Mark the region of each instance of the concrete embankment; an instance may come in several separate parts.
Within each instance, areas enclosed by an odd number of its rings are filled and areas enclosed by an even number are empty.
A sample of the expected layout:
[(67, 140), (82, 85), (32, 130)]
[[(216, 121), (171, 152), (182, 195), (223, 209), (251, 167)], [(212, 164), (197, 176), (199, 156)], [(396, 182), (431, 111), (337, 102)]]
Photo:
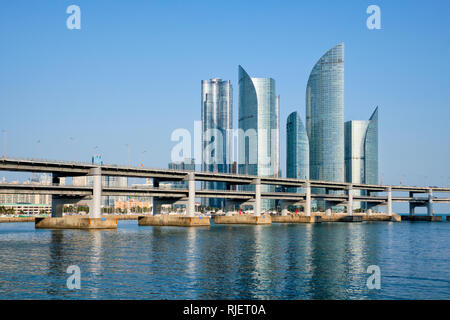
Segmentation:
[(139, 216), (138, 221), (138, 226), (181, 226), (185, 227), (196, 226), (210, 226), (210, 217), (192, 217), (173, 215), (156, 215), (154, 216)]
[(401, 218), (405, 221), (419, 221), (436, 222), (441, 222), (442, 220), (442, 216), (404, 216)]
[(214, 223), (217, 224), (247, 224), (264, 225), (271, 224), (272, 222), (272, 217), (268, 215), (259, 216), (247, 215), (232, 215), (234, 216), (216, 215), (218, 216), (214, 216)]
[(332, 213), (331, 215), (327, 215), (324, 213), (316, 213), (321, 216), (322, 222), (351, 222), (374, 221), (387, 221), (400, 222), (402, 219), (400, 215), (392, 213), (392, 215), (373, 213), (369, 215), (364, 213), (357, 213), (352, 215), (348, 215), (345, 213)]
[(272, 216), (272, 223), (320, 223), (322, 220), (321, 216), (312, 215), (310, 216), (297, 215), (293, 214), (295, 215), (277, 216)]
[(40, 218), (35, 218), (35, 228), (60, 229), (117, 229), (117, 219), (95, 218), (84, 217), (76, 216), (64, 216), (66, 217), (50, 218), (52, 217)]
[(17, 222), (33, 222), (35, 221), (35, 217), (0, 217), (0, 223)]

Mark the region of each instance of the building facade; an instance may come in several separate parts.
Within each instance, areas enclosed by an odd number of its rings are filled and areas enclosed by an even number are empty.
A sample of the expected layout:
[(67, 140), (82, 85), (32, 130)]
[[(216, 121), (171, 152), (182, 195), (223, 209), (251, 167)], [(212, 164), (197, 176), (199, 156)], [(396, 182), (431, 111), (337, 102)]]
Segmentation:
[[(279, 97), (276, 96), (275, 87), (275, 80), (271, 78), (251, 78), (243, 68), (239, 65), (239, 126), (238, 137), (239, 141), (238, 162), (238, 170), (240, 174), (256, 175), (263, 176), (279, 176), (280, 171), (279, 164)], [(275, 204), (274, 200), (263, 199), (261, 205), (262, 210), (268, 210), (274, 208)], [(262, 191), (267, 192), (274, 191), (273, 186), (262, 186)], [(253, 188), (252, 186), (244, 187), (244, 189)]]
[[(203, 80), (201, 84), (202, 88), (201, 97), (202, 106), (201, 107), (202, 129), (202, 171), (213, 172), (230, 173), (232, 161), (233, 138), (232, 129), (232, 88), (230, 80), (224, 81), (218, 78), (214, 78), (209, 80)], [(202, 189), (206, 189), (225, 190), (227, 186), (223, 183), (215, 182), (202, 182)], [(219, 208), (224, 206), (224, 199), (202, 199), (202, 205)]]
[[(359, 120), (349, 121), (345, 122), (345, 157), (346, 179), (347, 182), (370, 184), (378, 184), (378, 106), (373, 113), (369, 120), (363, 121)], [(354, 209), (365, 208), (365, 204), (354, 202)], [(364, 191), (358, 190), (354, 190), (354, 195), (363, 195)]]
[[(314, 180), (321, 180), (341, 182), (345, 182), (344, 145), (344, 44), (341, 43), (331, 49), (323, 55), (315, 65), (312, 70), (308, 80), (306, 92), (306, 128), (310, 145), (310, 178)], [(323, 192), (324, 190), (315, 189), (313, 192)]]
[[(288, 178), (309, 179), (309, 144), (308, 137), (305, 126), (303, 124), (297, 112), (293, 112), (287, 117), (286, 134), (286, 167), (287, 171), (286, 175)], [(303, 188), (288, 188), (288, 192), (304, 192)]]

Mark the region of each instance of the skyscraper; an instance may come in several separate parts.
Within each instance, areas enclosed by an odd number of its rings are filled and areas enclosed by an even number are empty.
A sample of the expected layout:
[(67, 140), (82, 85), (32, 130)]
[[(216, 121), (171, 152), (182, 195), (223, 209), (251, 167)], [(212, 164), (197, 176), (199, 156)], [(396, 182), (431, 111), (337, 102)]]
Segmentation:
[[(363, 121), (359, 120), (355, 121), (347, 121), (345, 124), (345, 157), (346, 179), (347, 182), (370, 184), (378, 184), (378, 106), (373, 113), (369, 120)], [(354, 190), (354, 195), (359, 195), (364, 194), (359, 190)], [(360, 207), (359, 203), (355, 203), (354, 208)]]
[[(214, 172), (229, 173), (232, 160), (232, 87), (230, 81), (223, 81), (217, 78), (202, 81), (202, 171)], [(225, 190), (227, 186), (223, 183), (213, 182), (205, 182), (201, 185), (203, 189), (210, 189)], [(224, 199), (203, 199), (202, 204), (206, 206), (219, 207), (224, 207)]]
[(345, 181), (344, 164), (344, 44), (341, 43), (331, 49), (322, 56), (312, 69), (307, 85), (306, 94), (306, 125), (310, 146), (310, 178), (314, 180), (323, 180), (341, 182)]
[[(297, 112), (293, 112), (287, 117), (286, 134), (286, 147), (287, 153), (286, 162), (287, 176), (288, 178), (309, 179), (309, 143), (307, 133), (305, 128)], [(289, 188), (288, 192), (303, 192), (302, 188)]]
[[(276, 96), (275, 89), (275, 80), (271, 78), (251, 78), (243, 68), (239, 65), (239, 129), (238, 136), (239, 142), (238, 169), (239, 173), (244, 174), (264, 176), (279, 176), (279, 97)], [(263, 199), (260, 207), (264, 210), (271, 209), (275, 204), (273, 200)], [(273, 186), (262, 186), (262, 191), (274, 191)]]

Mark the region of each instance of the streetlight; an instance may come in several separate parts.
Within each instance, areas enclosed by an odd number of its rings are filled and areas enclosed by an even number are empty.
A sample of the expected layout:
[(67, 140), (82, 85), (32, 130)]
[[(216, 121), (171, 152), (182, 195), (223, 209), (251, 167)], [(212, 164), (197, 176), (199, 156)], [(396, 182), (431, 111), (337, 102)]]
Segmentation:
[(73, 143), (73, 159), (74, 163), (76, 161), (75, 150), (75, 139), (72, 137), (70, 137), (70, 139)]
[(144, 155), (147, 151), (148, 150), (144, 150), (142, 153), (141, 159), (142, 157), (141, 163), (141, 167), (143, 167), (143, 159)]

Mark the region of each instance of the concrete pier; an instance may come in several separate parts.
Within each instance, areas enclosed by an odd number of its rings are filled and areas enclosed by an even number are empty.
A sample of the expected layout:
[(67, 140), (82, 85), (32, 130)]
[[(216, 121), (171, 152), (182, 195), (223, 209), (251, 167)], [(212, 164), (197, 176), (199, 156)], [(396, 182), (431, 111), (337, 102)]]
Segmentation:
[(185, 227), (206, 226), (210, 226), (210, 218), (206, 217), (178, 215), (157, 215), (153, 216), (140, 216), (138, 219), (138, 226), (180, 226)]
[(214, 219), (214, 223), (217, 224), (253, 224), (258, 225), (263, 224), (268, 225), (272, 223), (272, 219), (271, 216), (267, 215), (258, 216), (250, 215), (235, 215), (233, 216), (215, 216)]
[(442, 216), (433, 216), (425, 215), (427, 216), (419, 215), (415, 215), (413, 216), (402, 216), (402, 220), (405, 221), (418, 221), (437, 222), (441, 222), (442, 220)]
[(311, 216), (297, 215), (283, 215), (279, 216), (271, 216), (272, 220), (272, 223), (318, 223), (322, 222), (322, 220), (321, 216), (317, 216), (313, 215)]
[(356, 215), (340, 214), (333, 213), (330, 215), (322, 215), (321, 217), (321, 221), (324, 222), (362, 222), (363, 220), (362, 216), (360, 215)]
[(35, 218), (35, 228), (62, 229), (117, 229), (117, 219), (96, 218), (73, 216), (64, 216), (66, 217), (53, 218), (55, 217)]

